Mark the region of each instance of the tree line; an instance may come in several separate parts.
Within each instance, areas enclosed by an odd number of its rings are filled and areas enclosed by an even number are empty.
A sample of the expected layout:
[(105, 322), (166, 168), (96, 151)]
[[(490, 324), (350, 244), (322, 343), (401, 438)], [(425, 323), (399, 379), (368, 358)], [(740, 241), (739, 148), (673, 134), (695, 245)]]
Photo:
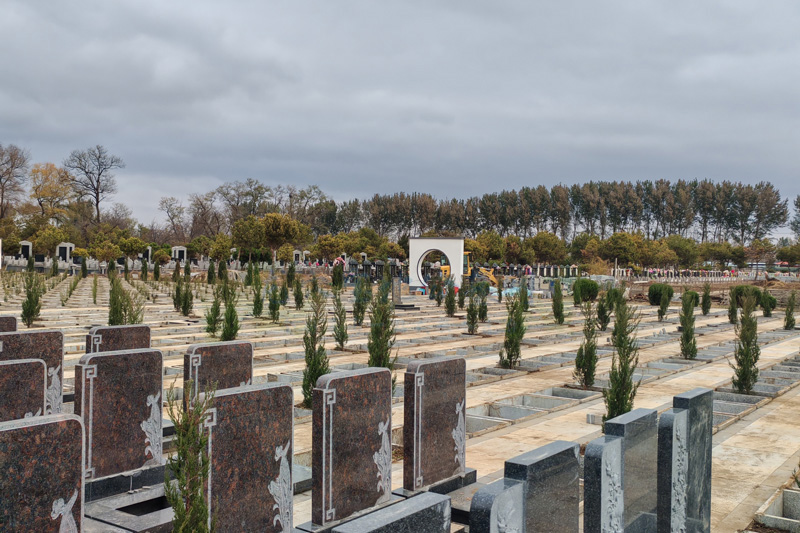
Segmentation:
[[(465, 236), (476, 258), (526, 262), (588, 261), (622, 255), (624, 263), (689, 265), (701, 259), (741, 262), (745, 248), (759, 247), (772, 232), (788, 223), (800, 235), (800, 195), (794, 201), (795, 214), (790, 222), (788, 202), (770, 182), (751, 184), (729, 181), (692, 180), (590, 181), (582, 184), (527, 187), (470, 197), (438, 199), (427, 193), (393, 193), (336, 202), (315, 185), (301, 188), (293, 185), (269, 186), (253, 178), (228, 182), (209, 191), (189, 193), (185, 198), (161, 197), (158, 206), (164, 220), (146, 224), (136, 221), (125, 204), (111, 202), (117, 188), (115, 172), (126, 167), (124, 161), (100, 145), (72, 152), (60, 163), (33, 163), (29, 151), (12, 144), (0, 146), (0, 236), (9, 252), (23, 239), (32, 240), (38, 253), (51, 253), (53, 240), (66, 240), (93, 251), (120, 244), (121, 239), (134, 238), (166, 249), (169, 245), (187, 244), (191, 252), (208, 254), (220, 234), (219, 251), (227, 244), (253, 252), (283, 249), (283, 256), (292, 251), (284, 247), (317, 247), (312, 251), (329, 258), (336, 250), (400, 256), (410, 235)], [(800, 259), (800, 247), (782, 251), (781, 256)], [(700, 245), (690, 252), (687, 240)]]

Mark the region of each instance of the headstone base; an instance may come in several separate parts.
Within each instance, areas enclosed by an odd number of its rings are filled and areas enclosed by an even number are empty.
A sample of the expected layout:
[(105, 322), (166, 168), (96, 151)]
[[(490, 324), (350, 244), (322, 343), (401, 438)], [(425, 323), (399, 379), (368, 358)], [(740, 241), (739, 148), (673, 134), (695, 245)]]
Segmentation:
[(85, 503), (107, 498), (147, 487), (163, 484), (164, 480), (165, 465), (161, 465), (130, 472), (123, 473), (105, 477), (94, 480), (87, 480), (85, 484)]
[(446, 496), (433, 493), (422, 493), (391, 506), (339, 525), (333, 529), (333, 533), (386, 533), (398, 531), (412, 531), (416, 533), (450, 533), (451, 527), (450, 499)]
[(172, 531), (173, 510), (166, 501), (163, 484), (157, 486), (139, 489), (130, 494), (123, 494), (86, 504), (85, 509), (85, 516), (99, 522), (113, 526), (123, 531), (136, 532), (168, 533)]
[(477, 479), (477, 470), (470, 468), (466, 468), (465, 474), (460, 474), (419, 489), (415, 491), (410, 491), (403, 488), (394, 489), (393, 494), (405, 498), (409, 498), (421, 493), (428, 492), (445, 495), (460, 489), (468, 485), (475, 483)]
[(309, 521), (294, 528), (295, 533), (332, 533), (335, 527), (361, 517), (366, 516), (376, 511), (405, 500), (403, 497), (392, 494), (389, 501), (382, 504), (354, 514), (343, 520), (334, 522), (324, 525), (318, 525)]

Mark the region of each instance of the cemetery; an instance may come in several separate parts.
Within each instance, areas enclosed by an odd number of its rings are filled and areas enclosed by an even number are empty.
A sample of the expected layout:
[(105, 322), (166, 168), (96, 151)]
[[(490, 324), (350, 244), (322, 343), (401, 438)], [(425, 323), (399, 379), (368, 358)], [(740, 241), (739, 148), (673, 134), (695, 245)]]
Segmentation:
[[(364, 260), (343, 260), (344, 273), (297, 264), (227, 264), (225, 271), (203, 260), (187, 265), (186, 248), (177, 247), (157, 278), (141, 279), (146, 255), (124, 266), (95, 261), (85, 276), (74, 266), (65, 242), (57, 275), (50, 275), (50, 262), (33, 273), (17, 258), (2, 272), (0, 322), (0, 531), (172, 531), (176, 496), (206, 509), (202, 524), (186, 530), (305, 532), (609, 532), (800, 531), (800, 481), (796, 481), (800, 449), (800, 334), (785, 316), (786, 303), (753, 311), (729, 305), (731, 283), (711, 274), (662, 277), (675, 291), (652, 306), (622, 273), (604, 280), (598, 300), (574, 296), (577, 272), (569, 267), (497, 272), (502, 286), (484, 290), (455, 264), (458, 280), (439, 289), (425, 280), (423, 259), (428, 247), (455, 246), (449, 254), (461, 257), (463, 242), (412, 243), (412, 260), (405, 265), (382, 263), (380, 275), (365, 275)], [(594, 313), (613, 288), (623, 301), (603, 327), (591, 329), (597, 358), (589, 379), (577, 370), (587, 351), (586, 308)], [(636, 388), (632, 404), (613, 417), (609, 407), (626, 349), (637, 355), (629, 375)], [(758, 330), (747, 346), (759, 353), (746, 391), (736, 367), (752, 312)], [(705, 314), (684, 296), (708, 281), (715, 302)], [(38, 314), (26, 322), (24, 311), (34, 277), (41, 286)], [(621, 343), (617, 325), (627, 309), (634, 313), (628, 345)], [(174, 466), (187, 457), (203, 473), (199, 483)], [(119, 305), (125, 309), (122, 323), (110, 324)], [(279, 286), (285, 283), (294, 295), (281, 300)], [(390, 363), (378, 364), (381, 346)], [(469, 295), (457, 304), (456, 289)], [(482, 306), (482, 320), (469, 318)], [(209, 284), (210, 270), (222, 278)]]

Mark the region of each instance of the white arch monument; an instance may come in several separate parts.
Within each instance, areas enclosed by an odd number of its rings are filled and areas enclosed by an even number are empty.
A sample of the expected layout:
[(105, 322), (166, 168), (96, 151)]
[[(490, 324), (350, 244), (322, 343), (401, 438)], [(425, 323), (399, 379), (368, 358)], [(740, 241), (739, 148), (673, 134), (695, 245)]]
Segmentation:
[(422, 278), (422, 264), (425, 257), (430, 251), (439, 251), (446, 255), (451, 264), (451, 273), (454, 278), (455, 287), (460, 287), (462, 281), (464, 250), (464, 238), (449, 238), (439, 237), (433, 238), (417, 237), (409, 239), (409, 284), (410, 288), (426, 287), (427, 285)]

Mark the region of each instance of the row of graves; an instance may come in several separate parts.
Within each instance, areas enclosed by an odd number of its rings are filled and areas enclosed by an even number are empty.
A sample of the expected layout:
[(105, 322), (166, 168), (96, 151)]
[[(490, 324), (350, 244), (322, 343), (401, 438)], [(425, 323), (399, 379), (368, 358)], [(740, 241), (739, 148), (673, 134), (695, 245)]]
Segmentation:
[[(303, 490), (293, 471), (294, 393), (288, 384), (252, 385), (253, 346), (247, 341), (191, 345), (184, 356), (184, 404), (202, 400), (209, 386), (217, 389), (202, 427), (206, 434), (210, 467), (205, 494), (217, 532), (447, 532), (468, 530), (472, 533), (527, 532), (578, 532), (582, 521), (584, 531), (698, 532), (710, 530), (712, 391), (700, 388), (674, 397), (674, 407), (658, 416), (656, 410), (638, 409), (606, 422), (606, 435), (589, 443), (582, 458), (577, 443), (557, 441), (506, 461), (502, 477), (490, 483), (477, 482), (475, 470), (467, 468), (465, 408), (466, 402), (466, 363), (461, 356), (412, 361), (405, 369), (403, 444), (394, 447), (391, 438), (393, 379), (388, 369), (372, 368), (334, 372), (321, 377), (313, 390), (311, 494), (311, 521), (294, 524), (294, 495)], [(162, 353), (150, 347), (149, 326), (95, 327), (86, 336), (87, 353), (76, 364), (74, 394), (63, 394), (63, 334), (58, 331), (15, 332), (15, 321), (0, 318), (0, 392), (0, 531), (170, 531), (173, 513), (164, 496), (165, 463), (164, 442), (171, 427), (164, 419)], [(394, 448), (402, 448), (402, 487), (393, 490), (392, 467)]]

